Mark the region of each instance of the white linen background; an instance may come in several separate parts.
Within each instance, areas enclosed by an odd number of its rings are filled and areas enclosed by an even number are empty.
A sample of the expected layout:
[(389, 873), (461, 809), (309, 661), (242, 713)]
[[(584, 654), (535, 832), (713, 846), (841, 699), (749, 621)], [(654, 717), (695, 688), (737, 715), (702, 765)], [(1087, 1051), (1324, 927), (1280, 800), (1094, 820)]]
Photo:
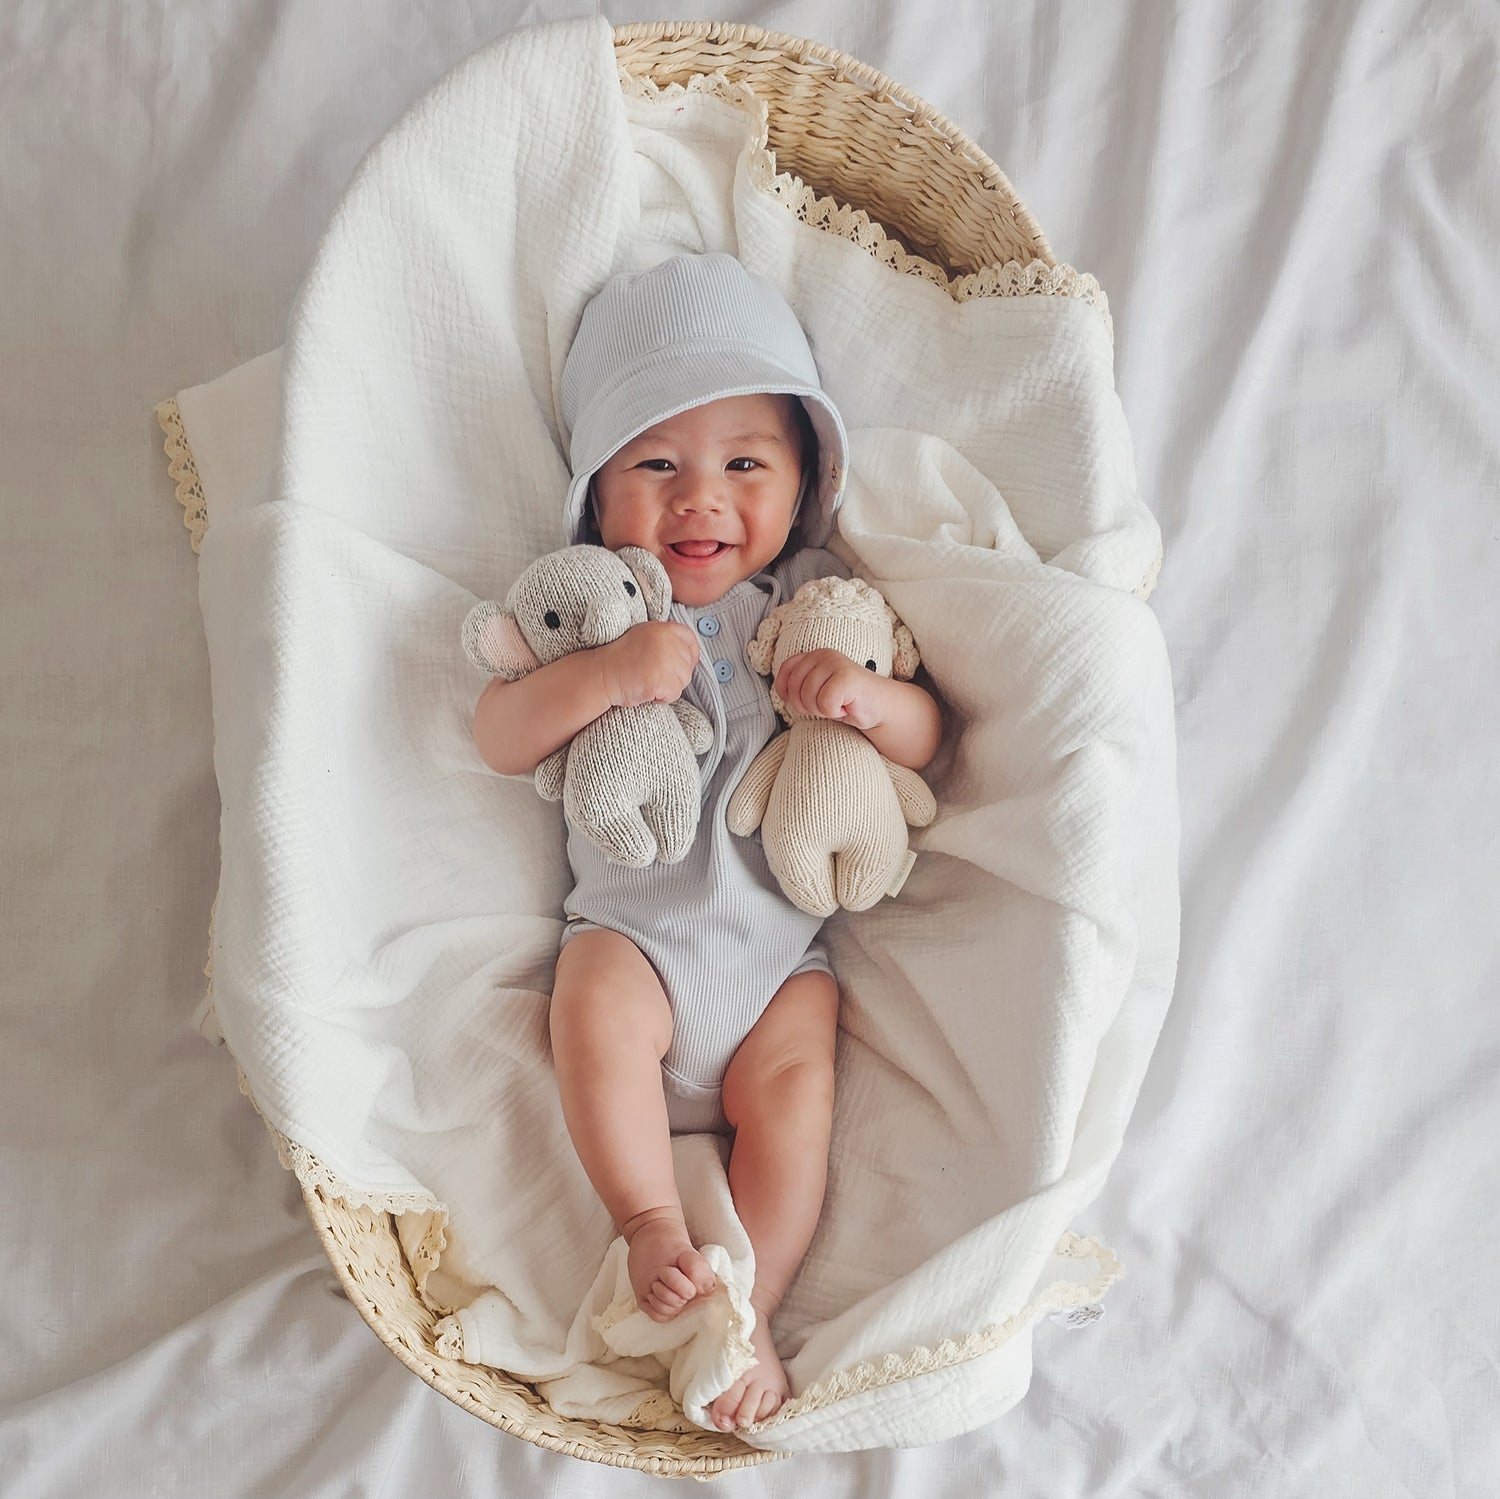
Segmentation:
[[(1183, 827), (1183, 947), (1177, 994), (1114, 1176), (1081, 1224), (1118, 1250), (1128, 1274), (1091, 1330), (1039, 1329), (1032, 1393), (994, 1427), (924, 1450), (787, 1461), (717, 1479), (722, 1495), (1297, 1496), (1488, 1496), (1500, 1476), (1500, 1293), (1496, 1289), (1500, 1042), (1494, 879), (1500, 856), (1495, 737), (1500, 730), (1500, 277), (1495, 8), (1389, 0), (1326, 6), (850, 3), (672, 8), (812, 36), (888, 72), (970, 132), (1005, 170), (1064, 260), (1097, 274), (1112, 299), (1120, 389), (1167, 554), (1156, 596), (1176, 676)], [(150, 414), (153, 402), (276, 346), (318, 234), (362, 153), (422, 90), (474, 48), (516, 25), (589, 12), (589, 7), (476, 0), (462, 7), (215, 0), (63, 8), (13, 0), (0, 19), (0, 657), (4, 662), (0, 1139), (11, 1294), (0, 1300), (0, 1492), (8, 1499), (90, 1496), (644, 1495), (664, 1481), (560, 1457), (494, 1431), (423, 1385), (375, 1340), (344, 1299), (227, 1057), (190, 1034), (218, 865), (207, 668), (191, 553)], [(606, 11), (618, 25), (667, 13), (623, 2)]]

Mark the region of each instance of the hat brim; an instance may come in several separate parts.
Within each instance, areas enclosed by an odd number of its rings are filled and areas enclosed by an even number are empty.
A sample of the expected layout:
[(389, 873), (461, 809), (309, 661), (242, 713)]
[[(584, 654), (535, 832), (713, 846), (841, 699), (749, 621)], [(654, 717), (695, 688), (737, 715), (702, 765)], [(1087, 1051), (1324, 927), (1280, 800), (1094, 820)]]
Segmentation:
[(788, 394), (801, 398), (819, 442), (818, 473), (807, 510), (798, 521), (804, 545), (821, 546), (832, 536), (847, 469), (847, 438), (839, 412), (819, 387), (805, 382), (745, 344), (727, 342), (694, 350), (694, 358), (685, 362), (680, 350), (661, 350), (651, 359), (639, 361), (618, 377), (612, 399), (592, 402), (592, 412), (610, 412), (608, 432), (586, 415), (570, 438), (573, 473), (567, 496), (563, 521), (568, 545), (581, 540), (589, 483), (599, 467), (644, 430), (683, 411), (720, 399), (753, 394)]

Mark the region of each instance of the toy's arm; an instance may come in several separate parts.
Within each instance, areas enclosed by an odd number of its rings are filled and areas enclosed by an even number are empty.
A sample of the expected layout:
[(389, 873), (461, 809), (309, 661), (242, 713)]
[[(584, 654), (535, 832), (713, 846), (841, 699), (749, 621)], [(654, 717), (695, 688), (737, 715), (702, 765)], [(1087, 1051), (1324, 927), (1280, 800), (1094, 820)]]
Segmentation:
[(764, 818), (773, 786), (785, 758), (790, 734), (789, 730), (779, 734), (766, 745), (749, 767), (731, 798), (726, 814), (726, 821), (730, 831), (740, 836), (747, 836), (759, 826)]
[(883, 756), (882, 761), (888, 771), (904, 817), (909, 826), (925, 827), (934, 820), (936, 813), (935, 798), (924, 780), (914, 771)]

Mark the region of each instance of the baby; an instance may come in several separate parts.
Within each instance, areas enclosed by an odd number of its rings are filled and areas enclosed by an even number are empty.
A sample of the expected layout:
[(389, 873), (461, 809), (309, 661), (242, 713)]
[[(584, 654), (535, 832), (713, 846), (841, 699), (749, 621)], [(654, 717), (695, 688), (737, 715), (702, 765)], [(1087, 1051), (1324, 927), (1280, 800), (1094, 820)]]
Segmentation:
[[(574, 470), (565, 513), (567, 540), (643, 547), (662, 561), (673, 587), (671, 619), (639, 624), (610, 645), (569, 655), (514, 682), (492, 681), (476, 706), (473, 738), (484, 760), (502, 774), (525, 774), (610, 706), (686, 698), (708, 716), (715, 742), (700, 763), (703, 799), (697, 840), (681, 863), (634, 869), (608, 863), (586, 838), (570, 828), (568, 849), (574, 876), (550, 1009), (551, 1038), (565, 1121), (584, 1169), (628, 1244), (628, 1273), (640, 1307), (665, 1322), (714, 1289), (714, 1275), (688, 1234), (672, 1170), (671, 1133), (732, 1131), (728, 1173), (733, 1200), (754, 1251), (755, 1366), (711, 1406), (714, 1423), (724, 1431), (769, 1418), (789, 1393), (768, 1325), (811, 1240), (825, 1193), (838, 991), (811, 917), (783, 897), (757, 839), (729, 834), (724, 809), (743, 772), (778, 727), (767, 686), (744, 656), (763, 616), (809, 578), (847, 572), (821, 545), (831, 534), (846, 463), (845, 434), (790, 306), (727, 254), (680, 257), (611, 279), (587, 307), (564, 368), (562, 398)], [(920, 771), (938, 748), (939, 709), (922, 687), (878, 676), (836, 651), (819, 650), (786, 661), (774, 686), (793, 709), (854, 725), (889, 759)]]

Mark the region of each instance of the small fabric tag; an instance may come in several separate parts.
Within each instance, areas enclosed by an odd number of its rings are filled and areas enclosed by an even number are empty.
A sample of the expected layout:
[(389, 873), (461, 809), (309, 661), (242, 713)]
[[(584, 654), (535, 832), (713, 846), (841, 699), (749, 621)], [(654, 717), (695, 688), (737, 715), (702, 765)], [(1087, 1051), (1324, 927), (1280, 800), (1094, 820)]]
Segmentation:
[(1063, 1309), (1052, 1314), (1050, 1320), (1074, 1329), (1090, 1326), (1097, 1322), (1104, 1316), (1105, 1308), (1103, 1304), (1097, 1302)]
[(904, 859), (886, 893), (889, 896), (894, 897), (899, 893), (907, 879), (916, 860), (917, 855), (915, 850), (908, 849)]

